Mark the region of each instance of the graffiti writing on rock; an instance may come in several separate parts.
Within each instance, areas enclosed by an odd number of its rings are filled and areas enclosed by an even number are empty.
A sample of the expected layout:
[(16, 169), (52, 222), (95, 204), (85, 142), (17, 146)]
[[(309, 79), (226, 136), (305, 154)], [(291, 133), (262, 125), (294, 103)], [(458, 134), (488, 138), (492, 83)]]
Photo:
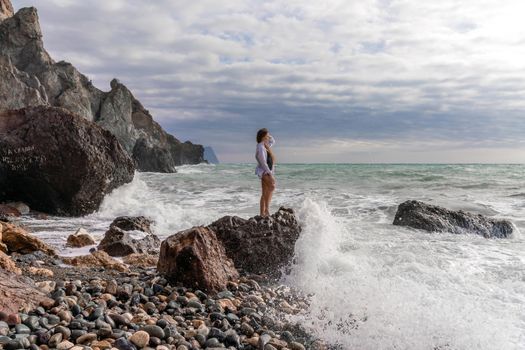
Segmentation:
[(42, 164), (46, 160), (45, 156), (37, 153), (34, 146), (27, 146), (23, 147), (13, 148), (4, 149), (0, 150), (0, 162), (3, 167), (8, 170), (15, 171), (23, 171), (28, 170), (30, 166)]

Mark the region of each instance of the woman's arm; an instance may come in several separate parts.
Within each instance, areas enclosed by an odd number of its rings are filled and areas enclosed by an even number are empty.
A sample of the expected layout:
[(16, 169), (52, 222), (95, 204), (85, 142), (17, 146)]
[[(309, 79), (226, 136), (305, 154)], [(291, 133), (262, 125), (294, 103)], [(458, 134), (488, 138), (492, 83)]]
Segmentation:
[(273, 136), (269, 135), (269, 139), (267, 143), (268, 145), (268, 147), (272, 147), (275, 143), (275, 138), (274, 140)]
[(265, 174), (267, 173), (271, 175), (272, 174), (267, 164), (266, 153), (264, 149), (264, 145), (261, 143), (257, 145), (257, 147), (256, 158), (260, 167), (263, 168)]

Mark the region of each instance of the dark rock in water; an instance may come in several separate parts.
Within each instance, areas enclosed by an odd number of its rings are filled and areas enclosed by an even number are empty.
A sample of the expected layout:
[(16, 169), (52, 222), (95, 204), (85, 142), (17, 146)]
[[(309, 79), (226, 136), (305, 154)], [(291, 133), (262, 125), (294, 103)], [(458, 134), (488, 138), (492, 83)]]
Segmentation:
[(35, 107), (0, 113), (0, 200), (12, 199), (25, 201), (37, 210), (62, 215), (84, 215), (97, 210), (105, 195), (117, 187), (131, 181), (134, 175), (134, 167), (132, 161), (123, 150), (114, 136), (98, 126), (63, 109), (51, 107)]
[(514, 230), (514, 226), (510, 221), (501, 219), (492, 219), (478, 214), (474, 214), (462, 211), (453, 211), (437, 206), (426, 204), (422, 202), (414, 200), (410, 200), (399, 205), (393, 224), (401, 226), (407, 226), (432, 232), (448, 232), (456, 234), (463, 234), (468, 233), (481, 235), (487, 238), (507, 238), (511, 236)]
[(207, 290), (213, 292), (221, 291), (226, 288), (228, 281), (240, 277), (232, 262), (226, 255), (223, 247), (213, 231), (204, 227), (194, 227), (171, 236), (162, 242), (159, 260), (157, 268), (159, 273), (163, 274), (169, 279), (173, 281), (181, 282), (185, 285)]
[(125, 231), (141, 231), (152, 234), (151, 228), (152, 223), (153, 224), (152, 220), (143, 216), (134, 217), (126, 216), (123, 216), (115, 218), (111, 224), (110, 223), (110, 228), (116, 227)]
[(204, 149), (204, 160), (211, 164), (219, 164), (219, 161), (212, 147), (210, 146), (205, 146)]
[[(119, 217), (114, 220), (110, 226), (109, 230), (105, 234), (97, 249), (107, 252), (110, 256), (124, 256), (137, 253), (146, 254), (156, 254), (160, 245), (160, 240), (156, 235), (152, 234), (151, 227), (152, 222), (149, 218), (142, 217)], [(145, 233), (141, 239), (135, 236), (141, 232)]]
[(90, 80), (69, 63), (63, 61), (55, 62), (44, 48), (37, 12), (35, 8), (23, 8), (13, 15), (13, 10), (8, 0), (0, 0), (0, 111), (16, 109), (32, 106), (45, 105), (65, 108), (71, 112), (97, 124), (114, 134), (130, 157), (134, 159), (140, 171), (175, 172), (175, 165), (203, 163), (203, 146), (190, 143), (183, 143), (165, 131), (135, 97), (126, 86), (115, 79), (111, 83), (111, 91), (104, 92), (95, 87)]
[(282, 207), (268, 218), (257, 216), (247, 220), (233, 216), (226, 216), (212, 223), (207, 227), (213, 230), (226, 249), (226, 254), (233, 260), (236, 267), (241, 268), (248, 272), (259, 274), (265, 273), (273, 276), (280, 274), (280, 269), (290, 263), (293, 259), (295, 244), (301, 232), (301, 228), (292, 209)]

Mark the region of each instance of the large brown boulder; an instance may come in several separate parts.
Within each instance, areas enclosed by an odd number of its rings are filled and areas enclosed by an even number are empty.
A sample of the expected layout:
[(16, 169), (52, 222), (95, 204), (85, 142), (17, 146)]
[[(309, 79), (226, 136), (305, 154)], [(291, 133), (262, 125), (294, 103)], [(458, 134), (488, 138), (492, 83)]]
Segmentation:
[(406, 226), (431, 232), (448, 232), (456, 234), (463, 234), (468, 233), (481, 235), (487, 238), (507, 238), (511, 236), (515, 229), (514, 225), (508, 220), (489, 218), (479, 214), (474, 214), (462, 211), (453, 211), (442, 207), (431, 205), (415, 200), (409, 200), (399, 205), (393, 224), (400, 226)]
[(237, 268), (241, 268), (247, 272), (275, 276), (280, 274), (280, 270), (291, 262), (294, 256), (295, 244), (301, 232), (301, 228), (292, 209), (281, 207), (277, 212), (267, 218), (259, 216), (253, 217), (248, 220), (233, 216), (226, 216), (212, 223), (208, 227), (213, 230), (226, 249), (226, 253), (233, 261)]
[(97, 210), (105, 195), (117, 187), (131, 181), (134, 175), (134, 166), (132, 161), (112, 134), (93, 123), (60, 108), (41, 106), (0, 113), (0, 200), (20, 200), (27, 203), (36, 210), (60, 215), (69, 215), (78, 216), (87, 214)]
[(10, 253), (14, 252), (22, 254), (28, 254), (37, 251), (41, 251), (49, 255), (56, 255), (56, 251), (50, 246), (38, 238), (32, 235), (22, 228), (12, 224), (3, 223), (1, 224), (2, 234), (2, 243), (6, 245), (7, 249)]
[(179, 282), (187, 286), (206, 290), (212, 292), (217, 292), (226, 288), (228, 281), (238, 278), (239, 275), (232, 262), (226, 255), (223, 247), (213, 231), (204, 227), (195, 227), (170, 236), (162, 242), (159, 259), (157, 267), (158, 272), (173, 282)]
[(34, 282), (30, 279), (5, 270), (0, 268), (0, 311), (7, 313), (16, 313), (20, 310), (27, 312), (36, 308), (41, 302), (45, 302), (49, 303), (51, 300), (35, 286)]
[(104, 236), (97, 249), (107, 252), (110, 256), (124, 256), (137, 253), (146, 254), (157, 254), (161, 242), (159, 238), (151, 232), (151, 227), (152, 221), (144, 216), (134, 217), (123, 216), (115, 219), (111, 224), (109, 229)]

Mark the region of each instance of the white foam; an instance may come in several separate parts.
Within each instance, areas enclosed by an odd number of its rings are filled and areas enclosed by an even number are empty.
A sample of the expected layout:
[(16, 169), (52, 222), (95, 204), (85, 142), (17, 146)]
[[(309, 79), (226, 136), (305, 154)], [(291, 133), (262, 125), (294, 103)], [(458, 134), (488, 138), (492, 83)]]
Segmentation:
[(201, 225), (209, 223), (211, 218), (216, 218), (215, 212), (209, 209), (203, 209), (196, 203), (192, 203), (192, 205), (182, 206), (177, 203), (177, 191), (175, 187), (171, 190), (173, 191), (150, 187), (143, 179), (148, 174), (136, 173), (134, 180), (130, 183), (118, 188), (104, 198), (104, 200), (98, 212), (93, 215), (101, 219), (110, 222), (116, 217), (125, 215), (130, 216), (145, 216), (151, 218), (155, 221), (154, 233), (165, 236), (196, 225)]
[(440, 346), (444, 349), (523, 349), (525, 329), (523, 306), (525, 302), (525, 283), (521, 268), (523, 261), (515, 257), (512, 250), (507, 251), (500, 240), (488, 240), (476, 236), (444, 235), (435, 236), (391, 226), (382, 229), (335, 219), (327, 206), (307, 199), (298, 213), (304, 228), (296, 247), (296, 264), (284, 281), (314, 296), (308, 314), (300, 316), (299, 320), (319, 336), (342, 345), (344, 349), (433, 349)]

